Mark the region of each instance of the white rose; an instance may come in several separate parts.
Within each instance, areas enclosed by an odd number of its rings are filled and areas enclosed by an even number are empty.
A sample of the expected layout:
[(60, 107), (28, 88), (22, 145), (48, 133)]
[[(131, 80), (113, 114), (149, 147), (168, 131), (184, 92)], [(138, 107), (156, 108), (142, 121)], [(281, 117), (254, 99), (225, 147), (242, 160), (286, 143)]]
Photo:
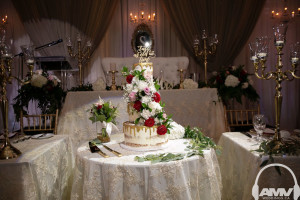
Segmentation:
[(197, 83), (191, 79), (185, 79), (183, 83), (184, 90), (185, 89), (197, 89), (198, 87), (198, 83)]
[(39, 87), (40, 88), (47, 83), (48, 79), (45, 77), (41, 75), (37, 74), (33, 74), (31, 80), (31, 85), (35, 87)]
[(35, 74), (42, 75), (43, 70), (37, 70), (36, 69)]
[(178, 139), (183, 138), (185, 131), (184, 127), (177, 123), (173, 121), (173, 122), (170, 123), (171, 127), (170, 130), (170, 134), (168, 136), (169, 139)]
[(131, 84), (126, 84), (126, 91), (128, 91), (130, 93), (133, 89), (133, 85)]
[(140, 65), (137, 65), (134, 70), (136, 71), (140, 71), (141, 73), (142, 69)]
[(230, 67), (233, 69), (231, 70), (236, 70), (238, 68), (235, 66)]
[(246, 82), (242, 84), (242, 88), (244, 89), (248, 88), (249, 84)]
[(225, 86), (230, 87), (236, 87), (240, 82), (237, 77), (236, 77), (232, 75), (228, 75), (225, 80)]
[(148, 104), (149, 108), (153, 111), (157, 111), (155, 110), (160, 111), (162, 110), (162, 109), (161, 105), (158, 103), (154, 101), (152, 101)]
[(149, 110), (144, 109), (141, 114), (141, 116), (145, 119), (147, 119), (152, 116)]
[(105, 103), (103, 99), (102, 100), (100, 96), (99, 95), (99, 100), (97, 104), (99, 105), (103, 105)]
[(145, 88), (149, 86), (148, 85), (145, 81), (139, 81), (138, 87), (139, 91), (144, 91)]
[(152, 101), (152, 98), (149, 96), (143, 96), (141, 100), (141, 102), (147, 104)]
[(130, 83), (134, 84), (138, 84), (139, 82), (139, 81), (138, 77), (133, 77), (132, 82)]

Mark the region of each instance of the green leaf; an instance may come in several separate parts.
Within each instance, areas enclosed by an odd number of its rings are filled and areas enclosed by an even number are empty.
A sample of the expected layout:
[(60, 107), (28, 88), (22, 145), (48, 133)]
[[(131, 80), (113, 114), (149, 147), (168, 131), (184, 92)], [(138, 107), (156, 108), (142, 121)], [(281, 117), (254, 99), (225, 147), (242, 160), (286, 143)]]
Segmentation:
[(267, 160), (265, 160), (261, 163), (260, 167), (264, 167), (266, 164), (267, 166), (267, 164), (269, 160), (268, 158)]

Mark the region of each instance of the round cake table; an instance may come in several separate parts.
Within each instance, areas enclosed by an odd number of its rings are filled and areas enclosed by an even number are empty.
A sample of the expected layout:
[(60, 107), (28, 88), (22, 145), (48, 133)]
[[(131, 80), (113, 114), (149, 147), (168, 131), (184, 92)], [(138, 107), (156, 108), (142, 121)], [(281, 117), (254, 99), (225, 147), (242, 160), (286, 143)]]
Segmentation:
[(220, 171), (216, 155), (214, 150), (206, 150), (203, 157), (197, 156), (193, 156), (182, 160), (153, 164), (149, 161), (143, 162), (138, 162), (134, 160), (135, 156), (143, 156), (148, 154), (171, 153), (185, 153), (187, 139), (170, 140), (166, 149), (148, 152), (141, 152), (131, 151), (121, 148), (120, 143), (124, 140), (123, 134), (111, 135), (112, 141), (106, 145), (122, 154), (122, 157), (118, 157), (113, 154), (102, 147), (100, 149), (111, 157), (105, 158), (97, 153), (91, 153), (87, 142), (83, 143), (77, 150), (75, 171), (72, 189), (72, 200), (80, 199), (85, 200), (93, 199), (97, 200), (102, 199), (165, 199), (185, 199), (221, 199), (221, 192), (222, 188)]

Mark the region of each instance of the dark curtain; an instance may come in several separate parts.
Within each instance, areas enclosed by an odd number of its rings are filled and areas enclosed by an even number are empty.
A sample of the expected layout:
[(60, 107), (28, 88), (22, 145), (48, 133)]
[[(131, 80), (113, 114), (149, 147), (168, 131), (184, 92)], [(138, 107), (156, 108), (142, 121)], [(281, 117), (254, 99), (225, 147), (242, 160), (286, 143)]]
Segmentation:
[(186, 1), (178, 0), (161, 0), (162, 6), (166, 15), (169, 19), (183, 45), (191, 56), (195, 57), (193, 50), (193, 41), (196, 35), (201, 35), (203, 29), (205, 29), (209, 35), (217, 33), (219, 38), (219, 43), (215, 57), (208, 70), (217, 70), (232, 63), (250, 36), (263, 7), (265, 0), (190, 0)]
[[(93, 47), (96, 48), (100, 43), (105, 34), (115, 10), (118, 0), (20, 0), (12, 0), (13, 3), (23, 23), (42, 23), (42, 19), (54, 20), (50, 23), (53, 29), (62, 29), (62, 26), (57, 26), (53, 22), (56, 21), (68, 23), (75, 27), (87, 36), (93, 43)], [(35, 37), (41, 30), (27, 30), (29, 35), (33, 41)], [(62, 33), (66, 31), (57, 30), (53, 30), (52, 36), (58, 32)], [(63, 39), (69, 35), (60, 35)], [(68, 33), (74, 35), (77, 33)], [(50, 25), (45, 23), (45, 26)]]

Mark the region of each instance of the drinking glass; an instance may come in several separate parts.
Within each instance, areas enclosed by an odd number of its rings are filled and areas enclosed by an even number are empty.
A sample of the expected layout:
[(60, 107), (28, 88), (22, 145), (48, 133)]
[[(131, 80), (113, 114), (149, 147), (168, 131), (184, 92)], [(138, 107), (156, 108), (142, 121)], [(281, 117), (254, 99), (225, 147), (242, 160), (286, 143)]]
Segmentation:
[(259, 141), (262, 141), (262, 136), (263, 132), (266, 127), (266, 120), (265, 116), (261, 114), (258, 114), (253, 117), (253, 122), (254, 128), (257, 133), (257, 138), (255, 138)]

